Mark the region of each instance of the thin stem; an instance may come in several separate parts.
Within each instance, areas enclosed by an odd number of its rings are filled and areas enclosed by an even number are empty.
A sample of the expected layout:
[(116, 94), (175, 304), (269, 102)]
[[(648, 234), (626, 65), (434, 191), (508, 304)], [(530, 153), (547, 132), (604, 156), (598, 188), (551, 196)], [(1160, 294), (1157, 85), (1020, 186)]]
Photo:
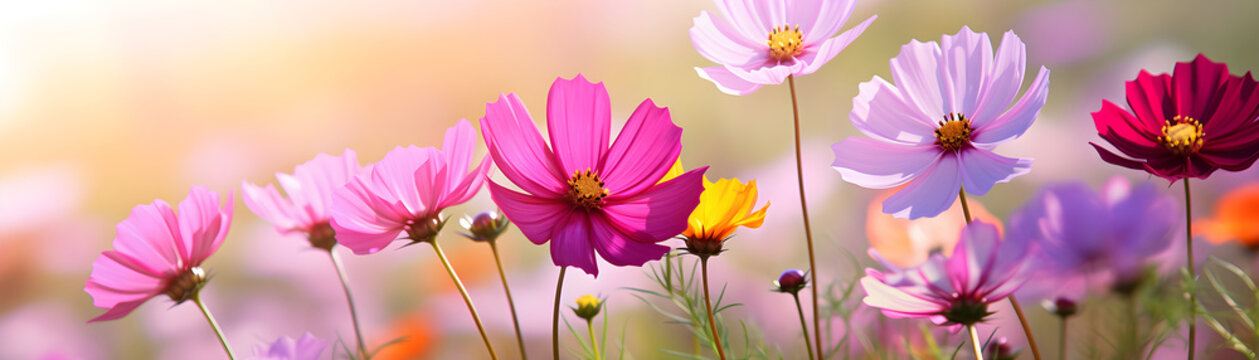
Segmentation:
[[(792, 102), (797, 176), (800, 199), (808, 252), (810, 273), (813, 274), (815, 286), (810, 287), (812, 302), (812, 322), (814, 330), (819, 329), (818, 292), (816, 284), (820, 284), (815, 259), (813, 242), (810, 225), (805, 190), (801, 144), (800, 125), (798, 103), (794, 81), (794, 75), (789, 75), (788, 79)], [(814, 331), (815, 339), (816, 353), (819, 358), (823, 355), (820, 331)]]
[(234, 359), (236, 358), (231, 348), (223, 334), (217, 322), (209, 310), (204, 305), (200, 298), (199, 293), (194, 293), (191, 298), (191, 299), (199, 308), (209, 323), (224, 349), (230, 359)]
[(1066, 316), (1061, 316), (1060, 329), (1060, 337), (1058, 353), (1059, 354), (1058, 359), (1061, 360), (1066, 360), (1067, 347), (1068, 327), (1067, 321), (1068, 317)]
[(523, 339), (514, 302), (505, 274), (496, 244), (496, 241), (489, 241), (488, 243), (491, 248), (504, 289), (508, 303), (521, 355), (521, 360), (526, 360), (527, 356)]
[(338, 254), (332, 249), (328, 250), (330, 258), (337, 273), (344, 291), (346, 299), (349, 309), (357, 341), (357, 346), (360, 354), (360, 358), (365, 359), (370, 359), (370, 354), (366, 348), (354, 302), (349, 285), (348, 277), (340, 260)]
[(979, 339), (977, 331), (974, 325), (968, 325), (967, 327), (971, 340), (973, 347), (974, 353), (977, 360), (983, 360), (983, 353), (982, 346), (979, 342)]
[[(1187, 261), (1188, 271), (1191, 276), (1191, 281), (1196, 282), (1196, 270), (1193, 249), (1192, 222), (1192, 211), (1190, 187), (1188, 178), (1183, 179), (1185, 197), (1186, 217), (1186, 229)], [(1197, 302), (1196, 293), (1191, 286), (1189, 291), (1190, 305), (1189, 336), (1188, 343), (1188, 350), (1187, 359), (1192, 360), (1195, 358), (1196, 336), (1196, 314)]]
[(799, 300), (798, 292), (793, 292), (792, 295), (795, 302), (797, 308), (806, 346), (810, 360), (814, 358), (813, 349), (809, 335), (807, 324), (803, 313), (803, 309)]
[(559, 321), (559, 313), (562, 290), (567, 266), (562, 266), (561, 265), (556, 287), (553, 314), (553, 329), (552, 334), (553, 356), (554, 360), (560, 360), (559, 339), (559, 331), (558, 327)]
[(700, 256), (705, 300), (708, 319), (713, 338), (713, 344), (718, 354), (720, 359), (725, 360), (726, 358), (714, 318), (711, 302), (711, 298), (709, 290), (708, 269), (707, 263), (708, 257), (706, 256)]
[(1035, 360), (1040, 360), (1041, 356), (1039, 352), (1037, 344), (1032, 333), (1032, 331), (1022, 309), (1014, 295), (1010, 295), (1008, 298), (1021, 324), (1028, 341), (1028, 345), (1031, 350)]
[(593, 327), (593, 319), (587, 319), (587, 326), (594, 354), (596, 360), (602, 360), (603, 358), (601, 354), (599, 349), (598, 344)]
[(964, 188), (959, 188), (959, 197), (962, 207), (965, 219), (967, 224), (971, 223), (973, 220), (969, 209), (968, 202), (966, 198)]
[(475, 306), (472, 301), (464, 286), (438, 244), (435, 239), (427, 241), (432, 246), (441, 262), (447, 271), (452, 281), (456, 286), (465, 302), (489, 353), (492, 359), (497, 359), (497, 356), (485, 330)]
[(1139, 358), (1141, 351), (1138, 343), (1140, 326), (1139, 321), (1137, 302), (1136, 296), (1131, 294), (1126, 296), (1128, 312), (1127, 313), (1130, 326), (1127, 326), (1125, 342), (1126, 350), (1130, 358)]

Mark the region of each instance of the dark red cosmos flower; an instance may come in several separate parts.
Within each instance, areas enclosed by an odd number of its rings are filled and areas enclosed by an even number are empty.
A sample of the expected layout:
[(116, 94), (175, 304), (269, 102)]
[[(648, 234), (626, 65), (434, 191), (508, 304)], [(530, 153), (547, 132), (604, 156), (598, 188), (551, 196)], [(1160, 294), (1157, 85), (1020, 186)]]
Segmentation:
[(1126, 83), (1126, 94), (1131, 113), (1104, 99), (1102, 109), (1092, 114), (1098, 134), (1126, 157), (1119, 155), (1090, 142), (1104, 161), (1129, 168), (1143, 170), (1173, 182), (1190, 177), (1205, 179), (1217, 169), (1236, 171), (1248, 169), (1259, 157), (1259, 90), (1249, 71), (1241, 77), (1230, 75), (1226, 64), (1213, 62), (1200, 53), (1192, 62), (1177, 62), (1173, 74), (1152, 75), (1143, 70), (1135, 80)]

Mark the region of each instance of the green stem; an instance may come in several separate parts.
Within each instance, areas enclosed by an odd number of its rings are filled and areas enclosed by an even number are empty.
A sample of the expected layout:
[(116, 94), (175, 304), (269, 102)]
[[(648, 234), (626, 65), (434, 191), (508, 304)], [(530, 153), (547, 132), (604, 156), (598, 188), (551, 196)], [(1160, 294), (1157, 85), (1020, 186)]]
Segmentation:
[(967, 328), (970, 336), (973, 349), (975, 356), (977, 360), (983, 360), (983, 353), (982, 346), (979, 341), (978, 333), (974, 325), (968, 325)]
[(496, 241), (489, 241), (488, 243), (491, 248), (500, 277), (506, 296), (512, 318), (517, 340), (520, 350), (522, 360), (527, 360), (527, 355), (523, 338), (519, 323), (516, 309), (514, 305), (514, 301), (507, 281), (498, 250), (497, 251)]
[(959, 188), (959, 197), (962, 207), (965, 219), (967, 224), (971, 223), (973, 219), (971, 215), (966, 197), (964, 188)]
[(803, 309), (799, 300), (798, 292), (791, 293), (795, 302), (797, 308), (800, 321), (802, 328), (804, 339), (806, 343), (806, 349), (808, 353), (810, 359), (814, 359), (813, 348), (809, 335), (807, 324), (803, 313)]
[(559, 312), (563, 285), (567, 266), (562, 266), (561, 265), (556, 287), (553, 314), (553, 329), (552, 333), (553, 359), (558, 360), (560, 359), (559, 340), (559, 331), (558, 327), (559, 321)]
[(1060, 333), (1059, 350), (1058, 348), (1059, 355), (1058, 360), (1066, 360), (1067, 346), (1068, 328), (1067, 324), (1068, 316), (1061, 316), (1060, 329)]
[[(1193, 247), (1192, 224), (1192, 211), (1190, 187), (1188, 178), (1183, 179), (1185, 197), (1186, 217), (1186, 231), (1187, 259), (1188, 273), (1191, 274), (1191, 281), (1196, 282), (1196, 271)], [(1196, 312), (1197, 304), (1196, 291), (1192, 285), (1189, 292), (1190, 304), (1189, 334), (1188, 345), (1188, 350), (1187, 359), (1192, 360), (1195, 358), (1196, 336)]]
[(711, 298), (709, 290), (708, 268), (707, 264), (708, 256), (700, 256), (706, 308), (709, 323), (713, 338), (713, 344), (718, 354), (720, 359), (725, 360), (726, 358), (715, 321), (711, 303)]
[(333, 249), (329, 249), (328, 252), (335, 269), (337, 273), (344, 291), (346, 299), (349, 309), (357, 341), (357, 345), (361, 359), (370, 359), (370, 354), (366, 348), (354, 302), (346, 273), (337, 253)]
[[(813, 274), (815, 286), (810, 287), (812, 299), (812, 323), (815, 330), (819, 329), (819, 320), (817, 284), (821, 284), (816, 265), (805, 191), (802, 154), (798, 103), (794, 81), (794, 75), (789, 75), (788, 80), (791, 94), (793, 115), (797, 178), (808, 253), (810, 273)], [(815, 339), (816, 353), (819, 358), (823, 355), (820, 331), (814, 331)]]
[(209, 310), (204, 305), (199, 296), (199, 292), (194, 292), (191, 299), (199, 308), (209, 323), (224, 349), (230, 359), (234, 359), (236, 358), (231, 348), (223, 334), (217, 322)]
[(488, 351), (492, 359), (497, 359), (497, 356), (485, 330), (475, 306), (472, 301), (464, 286), (438, 244), (434, 238), (427, 241), (434, 249), (437, 256), (447, 271), (452, 281), (459, 291), (474, 321)]
[(599, 349), (598, 344), (593, 327), (593, 319), (587, 319), (587, 324), (588, 332), (590, 337), (593, 350), (596, 360), (602, 360), (603, 358), (601, 354)]
[[(1041, 360), (1041, 356), (1039, 352), (1037, 344), (1035, 340), (1031, 329), (1022, 309), (1014, 295), (1010, 295), (1008, 298), (1019, 320), (1028, 341), (1028, 345), (1031, 350), (1035, 360)], [(967, 224), (973, 221), (969, 208), (964, 187), (959, 188), (959, 197)]]

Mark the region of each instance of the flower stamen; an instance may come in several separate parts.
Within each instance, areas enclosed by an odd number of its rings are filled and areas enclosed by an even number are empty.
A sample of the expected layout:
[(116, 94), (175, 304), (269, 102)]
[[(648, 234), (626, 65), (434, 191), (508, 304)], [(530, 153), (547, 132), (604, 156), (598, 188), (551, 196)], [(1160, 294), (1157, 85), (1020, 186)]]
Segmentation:
[(791, 60), (803, 50), (803, 34), (799, 29), (798, 25), (793, 28), (787, 24), (782, 26), (775, 26), (769, 34), (767, 44), (770, 48), (769, 54), (771, 58), (781, 62)]
[(1190, 117), (1177, 115), (1171, 120), (1166, 120), (1166, 124), (1162, 128), (1163, 135), (1158, 137), (1159, 142), (1166, 148), (1177, 155), (1188, 155), (1196, 153), (1203, 145), (1205, 135), (1202, 124), (1196, 120)]
[(957, 113), (954, 113), (944, 116), (944, 120), (938, 122), (939, 128), (935, 129), (936, 144), (940, 145), (943, 149), (950, 151), (955, 151), (959, 150), (970, 143), (972, 131), (971, 121), (961, 114)]
[(598, 209), (602, 207), (602, 200), (610, 194), (609, 190), (605, 188), (605, 184), (600, 178), (597, 173), (589, 169), (584, 170), (586, 171), (576, 170), (568, 182), (569, 188), (569, 195), (574, 204), (588, 210)]

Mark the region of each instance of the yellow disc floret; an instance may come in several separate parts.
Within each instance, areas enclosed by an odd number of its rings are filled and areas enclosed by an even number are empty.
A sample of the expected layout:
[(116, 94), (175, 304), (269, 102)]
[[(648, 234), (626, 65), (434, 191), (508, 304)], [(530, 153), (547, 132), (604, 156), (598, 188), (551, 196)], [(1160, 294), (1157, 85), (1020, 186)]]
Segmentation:
[(787, 61), (792, 59), (802, 51), (803, 47), (803, 33), (799, 30), (799, 26), (792, 27), (785, 25), (781, 26), (775, 26), (769, 34), (767, 44), (770, 48), (769, 53), (770, 57), (778, 61)]
[(1193, 118), (1182, 116), (1177, 116), (1172, 120), (1168, 120), (1162, 128), (1163, 135), (1158, 137), (1159, 142), (1166, 148), (1177, 155), (1189, 155), (1197, 152), (1203, 145), (1205, 135), (1202, 124)]
[(576, 171), (568, 181), (569, 188), (569, 196), (575, 204), (587, 209), (599, 209), (602, 205), (602, 200), (609, 195), (609, 190), (605, 188), (605, 184), (600, 178), (597, 173), (589, 169), (583, 171)]
[(936, 139), (936, 143), (944, 149), (950, 151), (960, 150), (966, 145), (970, 143), (972, 131), (971, 121), (961, 114), (954, 113), (944, 117), (945, 120), (938, 122), (939, 128), (934, 132)]

